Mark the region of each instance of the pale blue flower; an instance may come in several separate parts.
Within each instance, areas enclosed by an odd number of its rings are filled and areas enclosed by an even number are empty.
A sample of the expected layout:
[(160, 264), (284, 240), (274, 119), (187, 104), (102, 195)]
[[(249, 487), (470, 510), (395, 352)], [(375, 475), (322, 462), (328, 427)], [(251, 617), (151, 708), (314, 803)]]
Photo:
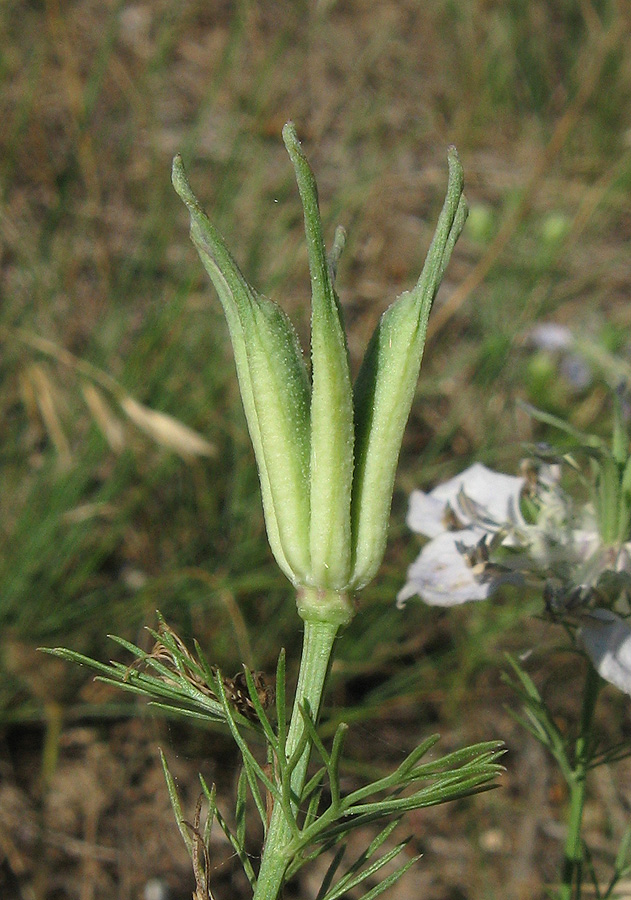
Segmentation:
[(542, 322), (533, 327), (528, 335), (528, 343), (537, 349), (549, 354), (553, 354), (558, 361), (560, 373), (574, 391), (580, 392), (589, 387), (593, 380), (593, 372), (591, 367), (583, 356), (576, 351), (577, 343), (571, 331), (567, 326), (552, 322)]
[(529, 342), (538, 349), (549, 351), (556, 351), (567, 350), (573, 347), (574, 341), (571, 330), (567, 326), (552, 322), (541, 322), (532, 328), (528, 335)]

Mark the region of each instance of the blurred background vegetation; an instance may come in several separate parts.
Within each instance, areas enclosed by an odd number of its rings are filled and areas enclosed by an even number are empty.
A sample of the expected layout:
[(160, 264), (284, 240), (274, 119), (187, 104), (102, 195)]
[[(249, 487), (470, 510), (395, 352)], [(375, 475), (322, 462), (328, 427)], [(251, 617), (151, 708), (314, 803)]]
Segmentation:
[[(5, 772), (14, 772), (16, 735), (29, 735), (30, 766), (44, 753), (45, 783), (54, 773), (59, 728), (98, 717), (116, 722), (128, 712), (120, 697), (100, 693), (85, 676), (36, 655), (36, 646), (64, 644), (106, 659), (115, 651), (103, 636), (111, 631), (148, 644), (141, 627), (154, 624), (157, 607), (187, 641), (195, 635), (214, 662), (233, 672), (243, 663), (270, 670), (281, 642), (295, 662), (301, 636), (290, 588), (276, 569), (266, 544), (257, 480), (221, 310), (187, 237), (187, 215), (170, 186), (172, 154), (182, 152), (194, 188), (251, 282), (283, 305), (307, 337), (309, 289), (300, 204), (279, 131), (293, 118), (318, 178), (326, 235), (342, 223), (350, 234), (338, 277), (355, 368), (380, 312), (417, 278), (446, 185), (446, 146), (456, 143), (464, 166), (471, 214), (436, 303), (419, 388), (402, 452), (389, 547), (380, 575), (361, 597), (360, 613), (342, 638), (332, 678), (336, 699), (360, 728), (359, 752), (372, 764), (382, 744), (385, 758), (428, 729), (440, 728), (454, 744), (500, 735), (511, 744), (513, 728), (501, 710), (500, 648), (526, 649), (540, 642), (537, 598), (514, 597), (442, 615), (413, 602), (401, 613), (392, 602), (419, 547), (404, 525), (407, 492), (454, 474), (475, 459), (514, 472), (527, 442), (551, 437), (517, 405), (522, 399), (567, 418), (581, 429), (606, 432), (610, 421), (610, 387), (631, 372), (631, 254), (631, 8), (614, 0), (389, 2), (165, 0), (5, 0), (0, 6), (0, 292), (0, 712)], [(450, 821), (416, 822), (418, 842), (426, 849), (424, 897), (533, 897), (555, 867), (558, 844), (551, 785), (541, 788), (551, 811), (547, 825), (527, 816), (539, 802), (520, 792), (542, 765), (517, 744), (506, 789), (465, 808)], [(568, 327), (585, 345), (579, 362), (533, 345), (532, 328), (550, 320)], [(594, 816), (605, 855), (620, 813), (618, 797)], [(625, 700), (612, 696), (606, 727), (615, 733), (630, 728)], [(572, 674), (562, 659), (550, 680), (561, 699)], [(524, 821), (534, 823), (528, 849), (515, 849), (511, 828), (524, 840)], [(449, 851), (432, 837), (443, 828)], [(452, 866), (436, 876), (440, 856)]]

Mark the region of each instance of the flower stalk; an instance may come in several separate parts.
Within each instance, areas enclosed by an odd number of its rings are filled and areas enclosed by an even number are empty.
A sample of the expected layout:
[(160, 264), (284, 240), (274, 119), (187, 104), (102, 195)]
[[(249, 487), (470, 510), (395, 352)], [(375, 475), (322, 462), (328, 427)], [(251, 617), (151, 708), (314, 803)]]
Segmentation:
[[(287, 759), (291, 759), (303, 740), (305, 731), (304, 713), (308, 713), (316, 722), (320, 708), (334, 642), (339, 626), (326, 621), (306, 620), (300, 668), (292, 714), (287, 737), (286, 752)], [(293, 837), (291, 823), (287, 821), (283, 807), (277, 802), (272, 811), (253, 900), (275, 900), (279, 895), (292, 854), (287, 851)], [(293, 814), (297, 812), (305, 783), (310, 754), (309, 744), (305, 743), (304, 749), (292, 772), (290, 801)]]
[(582, 873), (583, 855), (582, 828), (587, 776), (592, 760), (594, 746), (593, 723), (595, 708), (602, 681), (595, 669), (591, 666), (587, 666), (583, 696), (580, 730), (575, 747), (574, 766), (568, 779), (568, 787), (570, 795), (567, 833), (566, 837), (559, 900), (581, 900), (583, 877)]

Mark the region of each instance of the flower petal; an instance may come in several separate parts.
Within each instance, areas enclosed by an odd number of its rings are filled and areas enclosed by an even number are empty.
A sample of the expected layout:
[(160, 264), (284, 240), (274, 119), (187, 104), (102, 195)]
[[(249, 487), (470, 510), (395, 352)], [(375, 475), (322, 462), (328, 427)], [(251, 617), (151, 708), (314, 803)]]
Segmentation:
[(595, 609), (589, 614), (590, 624), (584, 625), (580, 631), (580, 638), (594, 666), (601, 677), (631, 696), (631, 628), (627, 622), (609, 610), (603, 609)]
[(446, 529), (445, 520), (446, 503), (431, 494), (425, 493), (419, 490), (413, 490), (410, 496), (408, 513), (406, 519), (408, 527), (413, 531), (428, 537), (432, 538), (444, 533)]
[(468, 510), (461, 502), (462, 494), (478, 506), (482, 507), (490, 519), (499, 524), (516, 523), (523, 524), (519, 506), (521, 493), (525, 483), (525, 478), (508, 475), (496, 472), (479, 463), (475, 463), (461, 474), (432, 493), (442, 499), (444, 489), (449, 485), (449, 489), (453, 494), (453, 503), (458, 517), (465, 521), (473, 522)]
[[(519, 506), (520, 498), (526, 479), (495, 472), (480, 463), (475, 463), (457, 476), (438, 486), (427, 495), (415, 490), (411, 496), (407, 523), (412, 530), (429, 537), (433, 537), (446, 530), (442, 517), (448, 504), (462, 525), (473, 525), (489, 530), (495, 530), (494, 526), (487, 529), (484, 525), (499, 526), (508, 524), (525, 525)], [(442, 512), (438, 514), (439, 502), (442, 506)]]
[(408, 570), (408, 580), (397, 596), (397, 607), (402, 608), (410, 597), (417, 595), (428, 604), (446, 607), (458, 605), (470, 601), (487, 599), (503, 579), (489, 578), (479, 578), (459, 548), (463, 546), (470, 547), (475, 546), (484, 535), (484, 531), (468, 530), (441, 534), (426, 545), (417, 559)]

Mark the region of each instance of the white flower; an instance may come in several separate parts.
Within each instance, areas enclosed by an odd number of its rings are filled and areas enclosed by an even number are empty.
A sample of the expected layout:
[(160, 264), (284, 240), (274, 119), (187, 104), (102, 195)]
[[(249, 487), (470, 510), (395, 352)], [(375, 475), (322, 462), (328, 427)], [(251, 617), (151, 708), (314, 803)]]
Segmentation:
[(481, 539), (478, 532), (472, 529), (454, 532), (441, 533), (426, 545), (417, 559), (408, 570), (408, 580), (397, 596), (397, 607), (402, 608), (410, 597), (418, 594), (427, 604), (446, 607), (458, 605), (468, 601), (487, 599), (502, 582), (514, 576), (486, 577), (470, 559), (466, 554), (466, 549), (470, 547), (474, 555)]
[(631, 695), (631, 628), (625, 620), (609, 610), (596, 608), (587, 615), (589, 622), (579, 630), (579, 637), (596, 670), (601, 677), (624, 692)]
[(459, 523), (461, 528), (474, 526), (482, 533), (500, 528), (508, 522), (521, 525), (525, 524), (519, 508), (519, 498), (525, 484), (525, 478), (506, 475), (492, 471), (482, 464), (475, 463), (463, 472), (432, 490), (429, 494), (416, 490), (411, 493), (407, 524), (412, 530), (427, 537), (435, 537), (450, 528), (450, 511), (455, 518), (456, 530)]
[(411, 529), (431, 539), (408, 572), (408, 580), (397, 596), (397, 605), (401, 608), (409, 598), (417, 594), (429, 605), (452, 606), (472, 600), (486, 599), (503, 582), (514, 579), (514, 573), (491, 574), (482, 563), (476, 565), (476, 547), (482, 555), (487, 553), (488, 541), (497, 540), (506, 547), (512, 545), (515, 531), (527, 528), (519, 508), (519, 500), (526, 479), (494, 472), (481, 464), (476, 463), (459, 475), (439, 486), (428, 494), (420, 491), (412, 491), (407, 523)]
[(448, 607), (489, 598), (502, 583), (521, 581), (524, 577), (546, 589), (554, 585), (553, 612), (580, 624), (576, 636), (601, 677), (631, 696), (631, 626), (620, 616), (605, 608), (589, 608), (595, 598), (605, 598), (605, 572), (613, 588), (612, 598), (631, 586), (631, 543), (613, 547), (602, 543), (593, 510), (589, 503), (576, 512), (568, 495), (561, 489), (558, 474), (547, 468), (542, 471), (534, 487), (536, 523), (528, 524), (520, 511), (520, 500), (527, 480), (494, 472), (479, 463), (426, 494), (416, 490), (411, 495), (407, 522), (410, 528), (430, 539), (408, 571), (407, 581), (396, 598), (399, 607), (416, 594), (429, 605)]

